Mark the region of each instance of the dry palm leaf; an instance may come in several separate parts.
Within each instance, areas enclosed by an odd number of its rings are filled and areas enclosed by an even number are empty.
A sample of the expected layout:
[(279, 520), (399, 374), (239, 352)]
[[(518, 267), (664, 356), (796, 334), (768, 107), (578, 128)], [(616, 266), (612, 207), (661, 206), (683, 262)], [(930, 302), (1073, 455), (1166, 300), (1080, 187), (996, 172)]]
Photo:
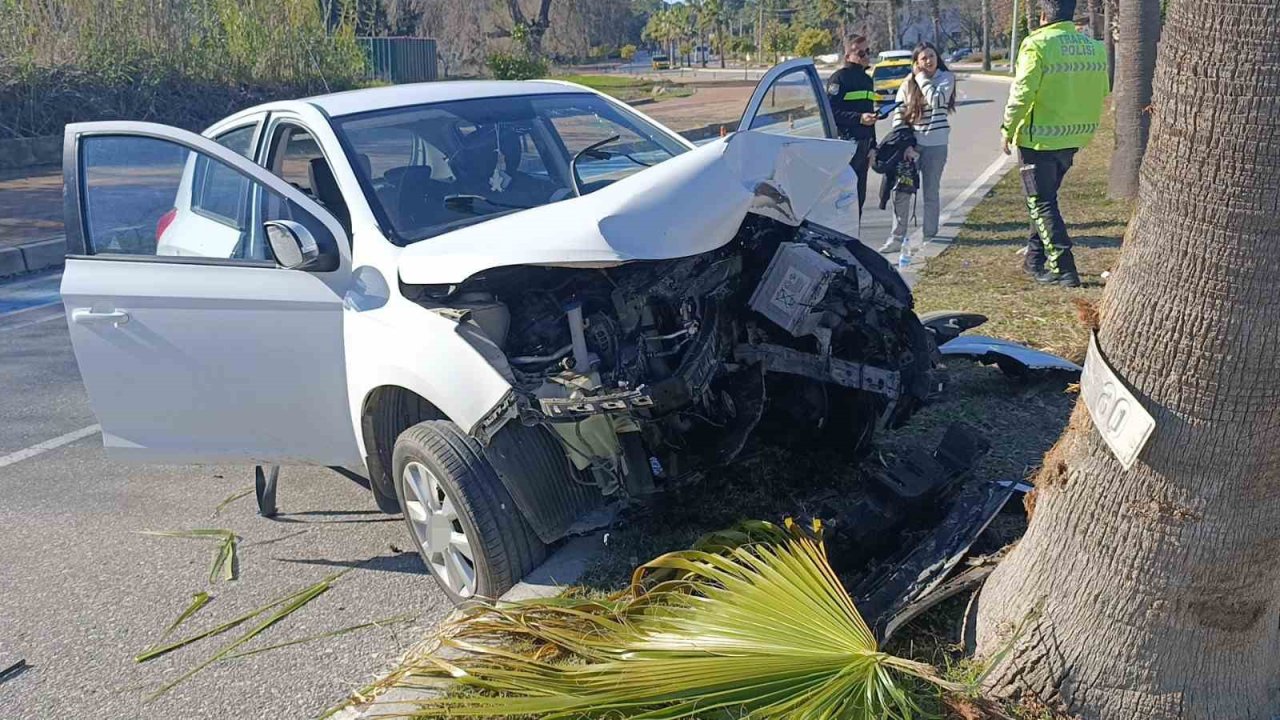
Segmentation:
[(776, 718), (898, 720), (919, 716), (912, 677), (950, 688), (930, 666), (880, 653), (873, 635), (829, 565), (817, 523), (807, 532), (788, 521), (785, 528), (759, 523), (704, 538), (695, 549), (667, 554), (637, 569), (630, 589), (607, 600), (556, 598), (522, 602), (494, 608), (473, 608), (445, 628), (439, 639), (441, 647), (463, 652), (461, 658), (444, 658), (439, 651), (409, 669), (401, 685), (447, 678), (474, 692), (448, 694), (420, 702), (418, 717), (647, 718)]

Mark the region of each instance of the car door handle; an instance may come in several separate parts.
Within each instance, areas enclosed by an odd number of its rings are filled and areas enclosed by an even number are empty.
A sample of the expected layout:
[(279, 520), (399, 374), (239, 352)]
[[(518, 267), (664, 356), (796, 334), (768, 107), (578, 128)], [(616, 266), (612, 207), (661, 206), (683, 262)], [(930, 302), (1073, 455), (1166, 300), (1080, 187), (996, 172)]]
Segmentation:
[(78, 308), (72, 310), (71, 316), (72, 322), (77, 324), (108, 323), (118, 326), (128, 322), (130, 318), (129, 314), (123, 310), (103, 311), (95, 311), (89, 308)]

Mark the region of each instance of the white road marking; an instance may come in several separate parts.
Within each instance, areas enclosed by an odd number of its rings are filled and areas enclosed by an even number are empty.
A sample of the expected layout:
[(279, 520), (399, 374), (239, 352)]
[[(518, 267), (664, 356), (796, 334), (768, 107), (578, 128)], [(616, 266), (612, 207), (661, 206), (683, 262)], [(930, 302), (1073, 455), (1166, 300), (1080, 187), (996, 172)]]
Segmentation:
[(50, 304), (27, 308), (0, 316), (0, 332), (14, 331), (54, 320), (65, 318), (65, 313), (60, 311), (30, 320), (12, 323), (4, 322), (14, 316), (36, 310), (48, 310), (54, 307), (60, 307), (61, 303), (55, 302)]
[(100, 425), (95, 424), (51, 439), (4, 456), (0, 457), (0, 468), (12, 465), (96, 434), (101, 431)]
[(11, 331), (20, 331), (20, 329), (32, 327), (32, 325), (36, 325), (49, 322), (49, 320), (60, 320), (68, 317), (60, 313), (56, 313), (42, 318), (34, 320), (29, 320), (25, 323), (15, 323), (11, 325), (0, 325), (0, 333)]

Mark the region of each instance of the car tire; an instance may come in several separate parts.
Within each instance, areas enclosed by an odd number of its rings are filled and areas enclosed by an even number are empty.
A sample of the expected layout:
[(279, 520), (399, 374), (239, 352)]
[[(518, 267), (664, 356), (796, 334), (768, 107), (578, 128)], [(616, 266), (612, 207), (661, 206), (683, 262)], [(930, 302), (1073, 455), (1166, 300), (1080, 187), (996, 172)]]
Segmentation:
[(446, 595), (456, 604), (497, 599), (546, 558), (546, 548), (523, 517), (478, 443), (449, 420), (431, 420), (414, 425), (399, 436), (392, 451), (395, 488), (411, 538), (429, 570)]

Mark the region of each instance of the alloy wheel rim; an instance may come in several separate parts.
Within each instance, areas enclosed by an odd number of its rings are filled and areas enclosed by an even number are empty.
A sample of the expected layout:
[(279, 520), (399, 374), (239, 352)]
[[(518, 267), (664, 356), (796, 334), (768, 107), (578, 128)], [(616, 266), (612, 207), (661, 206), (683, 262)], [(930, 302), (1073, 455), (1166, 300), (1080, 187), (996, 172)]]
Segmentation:
[(476, 565), (471, 543), (458, 514), (457, 505), (435, 474), (425, 464), (411, 460), (404, 468), (403, 479), (405, 490), (405, 512), (422, 553), (433, 575), (453, 593), (461, 597), (475, 596), (477, 579)]

